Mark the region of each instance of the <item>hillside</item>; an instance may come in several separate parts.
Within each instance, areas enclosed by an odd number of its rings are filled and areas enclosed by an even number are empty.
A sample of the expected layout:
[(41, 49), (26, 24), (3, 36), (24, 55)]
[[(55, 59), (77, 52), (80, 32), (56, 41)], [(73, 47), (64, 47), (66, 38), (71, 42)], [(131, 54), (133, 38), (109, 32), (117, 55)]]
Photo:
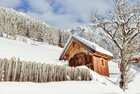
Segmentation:
[[(114, 54), (114, 57), (117, 58), (116, 55), (118, 53), (117, 49), (118, 50), (109, 38), (106, 37), (105, 33), (103, 33), (101, 29), (97, 28), (96, 29), (92, 28), (92, 24), (80, 26), (76, 28), (62, 29), (57, 28), (53, 26), (51, 26), (45, 23), (38, 20), (32, 18), (21, 12), (18, 12), (15, 10), (7, 8), (1, 8), (0, 6), (0, 36), (3, 36), (3, 34), (7, 34), (6, 37), (9, 38), (16, 39), (17, 35), (24, 36), (36, 41), (46, 42), (53, 45), (58, 45), (60, 39), (61, 37), (61, 41), (64, 45), (66, 43), (70, 35), (71, 31), (78, 32), (78, 35), (96, 43), (102, 47), (103, 47)], [(138, 50), (140, 48), (139, 46)], [(139, 37), (138, 38), (139, 40)]]
[[(67, 62), (61, 61), (58, 60), (59, 57), (62, 50), (62, 49), (57, 46), (60, 40), (65, 44), (69, 37), (71, 31), (73, 30), (77, 35), (94, 42), (101, 46), (110, 51), (114, 54), (115, 60), (118, 53), (117, 49), (114, 45), (110, 40), (106, 38), (105, 34), (99, 29), (95, 29), (93, 30), (90, 25), (87, 25), (83, 26), (73, 29), (59, 29), (42, 22), (34, 19), (30, 17), (23, 13), (15, 11), (15, 10), (7, 8), (0, 8), (0, 46), (0, 58), (9, 58), (13, 57), (13, 56), (22, 60), (39, 62), (44, 63), (59, 64), (64, 65), (62, 64), (67, 64)], [(71, 81), (67, 82), (47, 83), (42, 84), (28, 83), (16, 83), (14, 82), (0, 83), (0, 93), (5, 94), (3, 93), (8, 93), (10, 92), (19, 94), (21, 92), (29, 94), (34, 93), (34, 94), (43, 93), (47, 93), (56, 94), (56, 92), (61, 94), (72, 93), (91, 94), (96, 93), (117, 93), (121, 94), (124, 93), (118, 86), (116, 83), (118, 80), (119, 71), (118, 64), (111, 61), (110, 60), (109, 65), (110, 77), (104, 77), (97, 74), (92, 71), (91, 72), (91, 76), (93, 77), (92, 81), (83, 82)], [(135, 72), (136, 76), (135, 80), (131, 82), (126, 91), (128, 93), (138, 93), (140, 92), (138, 87), (139, 85), (139, 80), (140, 76), (139, 73), (139, 69), (135, 68), (133, 69)], [(101, 90), (99, 87), (102, 87), (102, 92)], [(39, 88), (38, 92), (35, 91)], [(71, 88), (71, 91), (67, 90)], [(58, 90), (62, 90), (61, 92)], [(9, 89), (9, 91), (6, 90)], [(15, 40), (10, 40), (13, 39)], [(55, 89), (56, 91), (53, 90)]]
[[(17, 39), (15, 38), (20, 35), (21, 36), (27, 37), (33, 40), (37, 41), (46, 42), (53, 45), (57, 45), (60, 39), (61, 36), (61, 40), (64, 45), (67, 41), (69, 37), (71, 31), (78, 32), (79, 36), (83, 37), (91, 41), (93, 41), (106, 49), (114, 53), (113, 51), (114, 51), (112, 46), (107, 44), (110, 44), (110, 42), (103, 34), (100, 29), (94, 30), (91, 27), (91, 25), (86, 25), (75, 28), (64, 29), (60, 29), (49, 25), (45, 23), (38, 20), (32, 18), (21, 12), (18, 12), (15, 10), (7, 8), (1, 8), (0, 6), (0, 36), (3, 36), (3, 34), (8, 34), (5, 37), (13, 39)], [(80, 31), (85, 30), (82, 32)]]
[(0, 36), (3, 36), (3, 34), (7, 34), (6, 37), (9, 38), (16, 39), (17, 35), (18, 35), (30, 38), (31, 39), (38, 41), (42, 41), (43, 43), (43, 41), (53, 45), (57, 45), (58, 44), (59, 36), (60, 29), (57, 28), (49, 25), (45, 23), (38, 20), (32, 18), (21, 12), (18, 12), (12, 9), (6, 8), (1, 8), (0, 6)]
[[(39, 84), (28, 82), (1, 82), (0, 85), (0, 93), (3, 94), (11, 93), (18, 94), (22, 92), (22, 94), (28, 94), (35, 93), (33, 94), (43, 93), (41, 94), (45, 93), (56, 94), (56, 92), (62, 94), (80, 93), (83, 94), (88, 93), (86, 94), (101, 93), (119, 93), (123, 94), (123, 92), (120, 88), (110, 81), (108, 80), (104, 77), (92, 71), (90, 71), (91, 77), (92, 77), (92, 81), (71, 81), (61, 82), (43, 83), (39, 83)], [(5, 38), (0, 37), (0, 42), (2, 46), (0, 46), (0, 58), (10, 58), (14, 55), (17, 59), (18, 57), (22, 60), (30, 61), (34, 61), (44, 63), (62, 64), (61, 65), (65, 62), (60, 62), (58, 59), (62, 49), (56, 46), (52, 46), (46, 43), (35, 42), (29, 39), (27, 39), (27, 43), (25, 43), (19, 40), (12, 40)], [(117, 67), (116, 64), (111, 63), (110, 67), (112, 67), (111, 70), (113, 69), (114, 70), (113, 66)], [(114, 76), (113, 75), (110, 79), (111, 79), (115, 82)], [(114, 69), (116, 70), (115, 72), (118, 70)], [(117, 75), (115, 76), (116, 78), (117, 76)], [(102, 90), (102, 91), (100, 90), (101, 88)], [(111, 90), (109, 89), (112, 88)], [(8, 88), (8, 92), (7, 90)]]
[(56, 63), (58, 61), (59, 55), (61, 51), (61, 48), (57, 47), (58, 46), (53, 46), (49, 45), (46, 43), (35, 42), (29, 39), (27, 39), (27, 43), (25, 43), (21, 41), (10, 40), (10, 39), (0, 37), (0, 44), (3, 46), (0, 46), (0, 58), (8, 58), (8, 59), (14, 56), (14, 57), (19, 58), (22, 60), (33, 61), (45, 63)]
[[(4, 94), (9, 92), (12, 93), (17, 94), (21, 92), (29, 94), (34, 93), (34, 94), (38, 94), (38, 92), (43, 93), (48, 93), (48, 92), (52, 94), (58, 93), (58, 92), (62, 94), (69, 93), (67, 94), (75, 93), (75, 92), (83, 94), (88, 93), (88, 94), (99, 93), (117, 93), (121, 94), (123, 93), (121, 89), (117, 86), (115, 84), (118, 78), (119, 71), (118, 66), (118, 64), (110, 61), (109, 64), (110, 77), (108, 78), (101, 76), (96, 73), (92, 71), (91, 72), (92, 81), (82, 82), (80, 81), (58, 82), (38, 84), (27, 82), (23, 82), (19, 83), (15, 82), (10, 82), (0, 83), (0, 93)], [(14, 56), (17, 58), (20, 58), (21, 60), (32, 61), (40, 62), (42, 63), (61, 64), (61, 65), (65, 63), (66, 64), (65, 62), (60, 62), (58, 59), (62, 50), (62, 48), (58, 48), (60, 47), (50, 45), (47, 43), (36, 42), (26, 38), (27, 42), (26, 43), (20, 40), (13, 40), (5, 38), (0, 37), (0, 42), (2, 46), (0, 46), (0, 58), (10, 58)], [(136, 75), (136, 76), (135, 80), (130, 83), (127, 90), (126, 89), (127, 94), (138, 93), (139, 91), (139, 87), (138, 89), (139, 83), (139, 79), (140, 77), (139, 70), (140, 72), (139, 68), (135, 67), (134, 68)], [(72, 88), (71, 89), (71, 90), (68, 89)], [(101, 88), (102, 90), (102, 91), (100, 90)], [(65, 85), (65, 90), (64, 88)], [(110, 89), (111, 87), (111, 91)], [(8, 92), (7, 90), (8, 88)], [(55, 88), (55, 92), (54, 90)], [(61, 92), (60, 90), (61, 88)]]
[(110, 40), (106, 38), (100, 29), (96, 29), (91, 28), (91, 25), (86, 25), (75, 28), (64, 29), (60, 29), (49, 25), (45, 23), (38, 20), (32, 18), (21, 12), (18, 12), (15, 10), (7, 8), (0, 8), (0, 36), (5, 36), (2, 34), (6, 34), (5, 38), (16, 39), (17, 36), (22, 36), (27, 37), (33, 40), (37, 41), (46, 42), (52, 45), (58, 45), (61, 37), (61, 41), (64, 45), (66, 43), (70, 35), (71, 31), (74, 31), (74, 33), (78, 33), (78, 35), (85, 38), (86, 39), (96, 43), (102, 47), (103, 47), (111, 52), (116, 56), (117, 51), (115, 50), (114, 49), (113, 45)]

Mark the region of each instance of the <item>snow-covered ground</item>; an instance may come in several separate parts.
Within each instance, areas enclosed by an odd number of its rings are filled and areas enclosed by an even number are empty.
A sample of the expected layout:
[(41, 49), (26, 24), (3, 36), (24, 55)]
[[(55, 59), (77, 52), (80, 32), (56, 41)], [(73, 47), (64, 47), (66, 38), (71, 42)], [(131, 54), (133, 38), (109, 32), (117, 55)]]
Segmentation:
[[(90, 72), (93, 79), (92, 81), (71, 81), (59, 82), (41, 83), (21, 82), (0, 82), (0, 94), (41, 94), (45, 93), (50, 94), (77, 94), (75, 93), (86, 94), (105, 93), (116, 93), (123, 94), (124, 92), (115, 84), (113, 84), (117, 81), (118, 77), (119, 70), (118, 68), (118, 64), (113, 62), (109, 62), (109, 65), (110, 77), (104, 77), (92, 71)], [(26, 39), (26, 43), (21, 41), (19, 40), (21, 39), (13, 40), (12, 40), (0, 37), (0, 58), (9, 58), (13, 57), (13, 56), (17, 58), (19, 57), (21, 60), (32, 61), (40, 62), (45, 63), (56, 63), (60, 64), (61, 63), (58, 59), (62, 50), (62, 49), (56, 46), (52, 46), (47, 44), (48, 43), (43, 43), (35, 42), (29, 39)], [(138, 71), (136, 79), (131, 83), (130, 84), (127, 91), (126, 92), (131, 94), (132, 93), (139, 93), (140, 91), (138, 86), (140, 86), (140, 75)]]
[(79, 81), (81, 82), (75, 81), (65, 81), (63, 82), (59, 82), (43, 83), (38, 83), (22, 82), (1, 82), (0, 85), (0, 94), (92, 94), (111, 93), (109, 94), (114, 93), (123, 94), (123, 91), (113, 85), (106, 85), (99, 83), (95, 81), (94, 82), (92, 81)]
[(120, 72), (118, 67), (118, 63), (117, 63), (110, 61), (108, 63), (109, 67), (109, 69), (110, 77), (107, 79), (109, 79), (113, 82), (116, 83), (118, 81), (118, 77), (119, 73)]
[(133, 80), (130, 84), (129, 82), (128, 89), (126, 91), (127, 94), (140, 94), (140, 86), (139, 88), (140, 84), (140, 68), (139, 68), (135, 66), (133, 66), (132, 69), (133, 70), (135, 74), (135, 77), (134, 82)]
[(36, 43), (29, 39), (26, 39), (27, 43), (23, 42), (18, 40), (19, 41), (12, 40), (5, 38), (0, 37), (0, 58), (8, 58), (8, 59), (14, 56), (14, 57), (19, 58), (22, 60), (33, 61), (44, 63), (58, 63), (58, 59), (60, 55), (61, 50), (62, 49), (56, 46), (52, 46), (44, 43), (40, 43), (36, 42)]

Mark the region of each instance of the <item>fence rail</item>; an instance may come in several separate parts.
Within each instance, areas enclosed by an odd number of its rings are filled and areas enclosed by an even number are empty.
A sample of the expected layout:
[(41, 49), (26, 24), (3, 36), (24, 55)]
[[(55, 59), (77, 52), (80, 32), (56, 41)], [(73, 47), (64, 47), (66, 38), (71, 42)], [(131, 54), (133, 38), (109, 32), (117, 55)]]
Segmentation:
[(90, 71), (87, 69), (83, 69), (72, 67), (67, 67), (58, 65), (54, 65), (38, 63), (34, 62), (20, 61), (19, 59), (17, 60), (14, 58), (13, 58), (9, 60), (7, 59), (0, 59), (0, 81), (12, 81), (23, 82), (27, 82), (27, 81), (40, 83), (42, 82), (46, 82), (61, 81), (76, 80), (80, 81), (81, 80), (90, 80)]

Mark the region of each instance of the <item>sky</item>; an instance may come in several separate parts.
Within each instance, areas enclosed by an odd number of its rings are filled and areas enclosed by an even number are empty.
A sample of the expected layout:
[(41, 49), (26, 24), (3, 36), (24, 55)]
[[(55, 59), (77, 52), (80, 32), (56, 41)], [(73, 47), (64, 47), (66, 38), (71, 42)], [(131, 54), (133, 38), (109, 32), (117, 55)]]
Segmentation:
[(91, 23), (89, 19), (90, 18), (90, 14), (92, 10), (97, 10), (99, 13), (104, 14), (105, 14), (106, 11), (112, 8), (112, 1), (114, 0), (0, 0), (0, 7), (12, 8), (18, 11), (23, 12), (32, 17), (40, 20), (50, 25), (60, 28), (73, 28), (75, 27), (84, 25), (89, 24)]

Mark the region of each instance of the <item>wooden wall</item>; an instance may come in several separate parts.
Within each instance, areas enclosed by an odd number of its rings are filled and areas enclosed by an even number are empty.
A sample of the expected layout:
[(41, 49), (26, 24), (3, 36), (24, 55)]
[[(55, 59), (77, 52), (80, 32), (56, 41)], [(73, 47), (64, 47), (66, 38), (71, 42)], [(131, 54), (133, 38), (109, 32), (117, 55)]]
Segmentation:
[(70, 60), (74, 55), (82, 52), (87, 53), (91, 53), (93, 52), (86, 50), (88, 49), (84, 47), (76, 42), (73, 42), (70, 46), (65, 55), (66, 59), (66, 60)]
[[(105, 76), (109, 76), (108, 62), (106, 59), (94, 56), (93, 57), (92, 62), (94, 66), (94, 71), (100, 74)], [(104, 66), (102, 63), (103, 60)]]
[[(69, 62), (69, 66), (73, 66), (71, 67), (75, 66), (74, 67), (82, 65), (85, 65), (96, 72), (100, 74), (105, 76), (109, 76), (108, 61), (107, 59), (106, 61), (106, 59), (95, 56), (91, 56), (91, 57), (88, 62), (87, 56), (88, 58), (88, 55), (83, 54), (85, 53), (78, 53), (80, 54), (76, 54), (73, 58), (71, 58)], [(80, 61), (77, 59), (82, 59)], [(81, 61), (83, 62), (80, 62)]]
[[(68, 50), (68, 52), (67, 50), (65, 57), (66, 55), (66, 60), (69, 60), (69, 66), (74, 66), (74, 67), (82, 65), (85, 65), (96, 72), (100, 74), (105, 76), (109, 76), (108, 63), (108, 57), (97, 52), (92, 52), (90, 51), (82, 45), (78, 44), (77, 42), (73, 42), (70, 46)], [(101, 61), (102, 59), (102, 63)]]
[(75, 54), (69, 61), (69, 66), (74, 66), (74, 67), (78, 66), (85, 65), (91, 69), (95, 70), (93, 68), (92, 59), (91, 55), (87, 54), (89, 53), (81, 52), (81, 53)]

